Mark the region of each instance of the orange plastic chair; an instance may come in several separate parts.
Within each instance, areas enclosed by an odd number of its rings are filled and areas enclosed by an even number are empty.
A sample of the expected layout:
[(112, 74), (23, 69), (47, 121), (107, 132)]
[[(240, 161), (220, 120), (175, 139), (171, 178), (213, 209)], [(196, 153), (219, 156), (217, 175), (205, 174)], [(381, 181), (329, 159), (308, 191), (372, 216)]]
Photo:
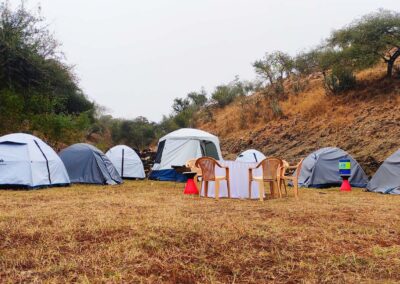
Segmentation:
[[(279, 172), (283, 165), (283, 161), (278, 158), (270, 157), (272, 158), (267, 158), (263, 160), (254, 168), (249, 168), (249, 198), (252, 199), (251, 192), (251, 186), (253, 181), (258, 182), (259, 184), (259, 195), (260, 201), (263, 201), (265, 192), (264, 186), (264, 182), (268, 182), (270, 186), (271, 194), (273, 196), (275, 196), (274, 183), (277, 187), (279, 192), (279, 196), (282, 197), (280, 186), (280, 182), (279, 178), (280, 178)], [(257, 169), (262, 166), (263, 171), (262, 176), (253, 177), (253, 170)]]
[[(208, 157), (203, 157), (196, 160), (195, 166), (200, 168), (202, 172), (202, 187), (204, 182), (205, 196), (208, 197), (208, 186), (210, 181), (215, 183), (215, 197), (218, 201), (219, 195), (220, 181), (227, 181), (228, 198), (232, 197), (230, 193), (229, 172), (229, 168), (221, 166), (215, 159)], [(215, 171), (216, 166), (221, 167), (219, 168), (224, 168), (226, 172), (226, 176), (216, 176)]]
[[(300, 173), (302, 165), (304, 159), (301, 159), (299, 163), (295, 166), (291, 166), (285, 161), (279, 172), (280, 178), (279, 176), (280, 183), (280, 187), (284, 186), (286, 196), (287, 196), (287, 192), (286, 181), (292, 181), (293, 185), (295, 198), (298, 199), (298, 180)], [(294, 174), (290, 174), (294, 171), (295, 171)]]

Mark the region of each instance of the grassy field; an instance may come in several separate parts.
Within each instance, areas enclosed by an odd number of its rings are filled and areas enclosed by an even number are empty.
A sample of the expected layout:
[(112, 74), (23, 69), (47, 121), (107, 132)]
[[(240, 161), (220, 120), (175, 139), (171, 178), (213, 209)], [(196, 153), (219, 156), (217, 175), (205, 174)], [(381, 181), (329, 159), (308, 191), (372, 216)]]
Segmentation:
[(341, 193), (335, 190), (302, 190), (299, 202), (292, 197), (263, 202), (243, 200), (215, 200), (182, 195), (182, 184), (175, 187), (169, 183), (153, 183), (146, 181), (128, 181), (124, 185), (112, 187), (92, 186), (79, 186), (31, 191), (0, 191), (0, 282), (128, 282), (207, 283), (314, 282), (400, 282), (400, 197), (379, 195), (355, 190), (350, 193)]

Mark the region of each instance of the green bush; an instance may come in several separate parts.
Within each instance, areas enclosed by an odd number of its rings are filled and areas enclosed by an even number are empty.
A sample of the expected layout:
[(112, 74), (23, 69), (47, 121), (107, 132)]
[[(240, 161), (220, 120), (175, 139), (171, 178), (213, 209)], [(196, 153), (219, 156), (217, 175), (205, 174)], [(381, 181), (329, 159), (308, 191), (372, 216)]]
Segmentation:
[(325, 86), (329, 91), (330, 93), (335, 94), (354, 88), (356, 84), (356, 78), (351, 69), (342, 67), (334, 67), (331, 72), (327, 75), (326, 74), (324, 80)]
[(222, 86), (217, 86), (215, 90), (212, 94), (212, 99), (216, 102), (219, 107), (223, 107), (233, 102), (236, 97), (237, 97), (237, 93), (233, 91), (232, 90), (228, 85), (220, 85)]

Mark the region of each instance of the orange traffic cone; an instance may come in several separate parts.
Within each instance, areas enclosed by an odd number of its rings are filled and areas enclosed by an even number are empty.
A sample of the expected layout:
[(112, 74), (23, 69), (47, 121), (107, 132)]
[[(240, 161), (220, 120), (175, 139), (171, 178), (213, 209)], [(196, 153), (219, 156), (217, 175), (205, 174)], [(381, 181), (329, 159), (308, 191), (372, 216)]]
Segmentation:
[(348, 192), (351, 191), (351, 186), (349, 182), (348, 177), (343, 177), (343, 182), (341, 186), (340, 191)]
[(187, 181), (184, 192), (184, 194), (193, 195), (198, 195), (199, 193), (198, 189), (195, 183), (193, 178), (189, 178)]

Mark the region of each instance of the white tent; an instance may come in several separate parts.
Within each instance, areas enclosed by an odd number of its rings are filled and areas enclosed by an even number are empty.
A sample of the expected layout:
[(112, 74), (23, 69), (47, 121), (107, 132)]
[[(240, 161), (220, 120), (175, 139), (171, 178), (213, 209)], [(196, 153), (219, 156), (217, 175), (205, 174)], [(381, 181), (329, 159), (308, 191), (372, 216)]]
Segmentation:
[(218, 160), (222, 160), (222, 156), (218, 137), (204, 131), (190, 128), (183, 128), (168, 134), (159, 140), (157, 154), (150, 178), (151, 179), (167, 181), (182, 181), (186, 179), (174, 170), (171, 166), (183, 166), (188, 160), (205, 156), (213, 157)]
[(65, 166), (54, 150), (40, 139), (28, 134), (18, 133), (16, 134), (11, 134), (0, 137), (0, 186), (4, 188), (11, 187), (13, 188), (18, 187), (28, 188), (43, 187), (61, 185), (68, 185), (70, 182)]
[(114, 165), (118, 172), (122, 178), (145, 178), (145, 174), (143, 164), (140, 158), (136, 152), (131, 148), (127, 146), (123, 145), (119, 145), (110, 149), (106, 154), (106, 155), (111, 161)]
[(264, 154), (257, 150), (253, 149), (249, 149), (240, 154), (237, 158), (236, 161), (254, 163), (260, 162), (266, 158), (266, 157)]

